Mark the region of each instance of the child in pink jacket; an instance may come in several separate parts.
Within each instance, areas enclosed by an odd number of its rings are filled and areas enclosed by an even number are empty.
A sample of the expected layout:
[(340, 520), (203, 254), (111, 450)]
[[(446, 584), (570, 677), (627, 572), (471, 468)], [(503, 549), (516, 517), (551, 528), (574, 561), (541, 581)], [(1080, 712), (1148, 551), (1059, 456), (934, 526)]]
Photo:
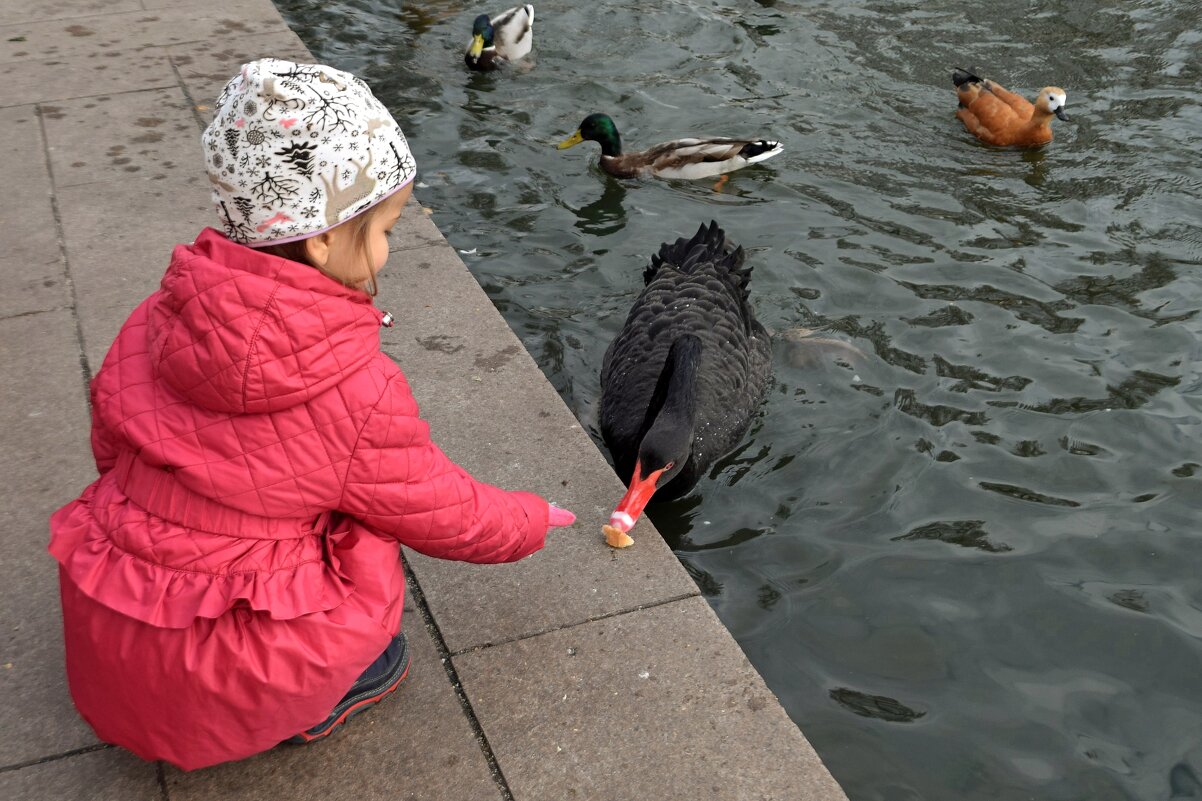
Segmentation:
[(359, 78), (327, 67), (267, 59), (248, 64), (226, 85), (202, 143), (223, 233), (207, 228), (193, 244), (176, 247), (161, 286), (128, 317), (92, 384), (92, 443), (100, 478), (51, 518), (51, 553), (59, 563), (69, 686), (78, 709), (102, 740), (189, 770), (255, 754), (286, 740), (302, 742), (326, 736), (351, 715), (396, 689), (410, 660), (400, 630), (404, 584), (399, 545), (441, 558), (487, 563), (518, 560), (541, 548), (549, 526), (569, 525), (575, 518), (533, 494), (503, 491), (475, 480), (434, 446), (402, 372), (380, 351), (379, 330), (386, 318), (373, 304), (376, 274), (388, 256), (387, 236), (410, 196), (416, 167), (398, 125)]

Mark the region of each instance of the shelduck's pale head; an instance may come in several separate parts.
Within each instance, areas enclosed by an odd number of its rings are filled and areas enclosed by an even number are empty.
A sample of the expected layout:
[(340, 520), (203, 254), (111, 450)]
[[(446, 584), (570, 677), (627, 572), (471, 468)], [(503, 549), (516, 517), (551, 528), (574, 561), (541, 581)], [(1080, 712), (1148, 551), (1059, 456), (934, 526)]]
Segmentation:
[(1034, 104), (1038, 110), (1054, 115), (1061, 120), (1068, 122), (1068, 118), (1064, 111), (1066, 100), (1066, 94), (1064, 90), (1058, 87), (1050, 86), (1041, 90)]

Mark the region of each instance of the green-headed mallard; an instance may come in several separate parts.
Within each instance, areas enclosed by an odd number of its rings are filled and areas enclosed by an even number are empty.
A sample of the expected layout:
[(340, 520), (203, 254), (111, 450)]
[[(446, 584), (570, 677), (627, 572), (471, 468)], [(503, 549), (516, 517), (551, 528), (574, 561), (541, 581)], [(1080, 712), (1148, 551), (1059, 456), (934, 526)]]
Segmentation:
[(470, 69), (482, 71), (493, 70), (508, 62), (517, 60), (527, 55), (532, 50), (532, 29), (534, 18), (534, 10), (532, 4), (512, 8), (492, 19), (486, 14), (482, 14), (474, 19), (472, 41), (465, 55), (465, 62)]
[(602, 150), (600, 165), (608, 173), (616, 177), (632, 177), (651, 175), (663, 178), (699, 179), (724, 174), (778, 155), (784, 149), (779, 142), (765, 139), (703, 138), (683, 138), (658, 144), (644, 151), (623, 154), (618, 130), (610, 117), (604, 114), (591, 114), (584, 119), (575, 133), (558, 145), (558, 149), (566, 149), (586, 140), (599, 142)]

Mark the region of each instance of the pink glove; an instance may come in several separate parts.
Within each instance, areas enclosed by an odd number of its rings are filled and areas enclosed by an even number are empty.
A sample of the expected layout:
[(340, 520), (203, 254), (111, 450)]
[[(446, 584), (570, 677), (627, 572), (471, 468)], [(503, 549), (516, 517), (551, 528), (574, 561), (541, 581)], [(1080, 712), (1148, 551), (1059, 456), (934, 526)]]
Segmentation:
[(548, 532), (553, 528), (557, 527), (570, 526), (575, 522), (576, 517), (571, 511), (549, 504), (548, 515)]

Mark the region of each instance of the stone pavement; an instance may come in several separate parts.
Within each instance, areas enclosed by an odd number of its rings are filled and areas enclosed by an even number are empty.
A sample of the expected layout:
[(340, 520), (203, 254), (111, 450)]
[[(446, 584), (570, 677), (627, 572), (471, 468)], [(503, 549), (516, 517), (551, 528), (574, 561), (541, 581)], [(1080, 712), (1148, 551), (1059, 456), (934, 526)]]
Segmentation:
[(0, 542), (0, 731), (0, 799), (272, 799), (283, 798), (561, 801), (565, 799), (843, 799), (844, 795), (659, 537), (644, 521), (635, 548), (617, 553), (604, 546), (598, 529), (623, 489), (598, 451), (418, 204), (408, 207), (377, 302), (400, 319), (383, 337), (387, 351), (403, 366), (442, 448), (477, 475), (498, 485), (535, 490), (578, 513), (581, 523), (551, 535), (547, 549), (515, 566), (471, 566), (407, 554), (411, 573), (405, 625), (415, 652), (412, 670), (400, 692), (323, 744), (281, 748), (245, 761), (190, 773), (146, 762), (99, 742), (75, 713), (65, 688), (55, 565), (45, 551), (48, 515), (93, 480), (86, 385), (127, 313), (156, 286), (171, 248), (214, 222), (197, 139), (221, 85), (245, 60), (268, 55), (307, 61), (308, 53), (268, 0), (0, 0), (0, 163), (5, 180), (0, 197), (0, 496), (8, 526)]

